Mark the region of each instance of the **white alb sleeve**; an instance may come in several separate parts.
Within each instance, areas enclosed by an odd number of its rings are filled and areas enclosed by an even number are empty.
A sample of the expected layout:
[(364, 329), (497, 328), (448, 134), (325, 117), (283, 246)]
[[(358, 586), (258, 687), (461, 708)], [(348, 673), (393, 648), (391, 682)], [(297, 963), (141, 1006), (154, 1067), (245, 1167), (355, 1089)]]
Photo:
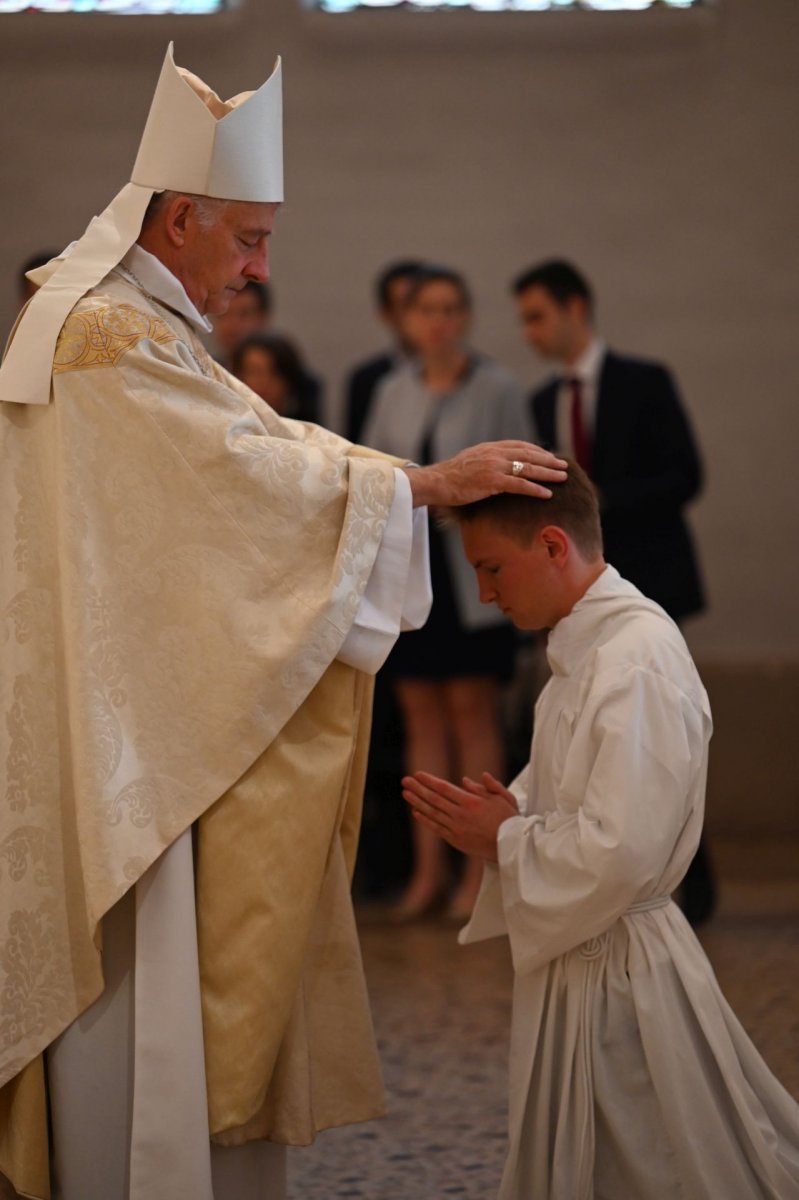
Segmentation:
[(428, 616), (432, 600), (429, 558), (427, 508), (413, 509), (410, 484), (404, 471), (395, 469), (395, 493), (375, 563), (353, 624), (339, 652), (339, 660), (373, 675), (382, 666), (401, 631), (421, 628)]

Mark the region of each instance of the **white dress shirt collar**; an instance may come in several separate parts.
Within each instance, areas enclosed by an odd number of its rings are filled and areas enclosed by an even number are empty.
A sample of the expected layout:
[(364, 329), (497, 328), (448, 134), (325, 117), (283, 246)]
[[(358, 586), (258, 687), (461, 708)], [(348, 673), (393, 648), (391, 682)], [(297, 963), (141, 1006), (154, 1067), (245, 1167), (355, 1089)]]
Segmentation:
[(594, 335), (580, 357), (570, 367), (562, 366), (561, 377), (565, 379), (577, 378), (586, 383), (594, 385), (598, 380), (606, 350), (606, 344), (602, 339)]
[(123, 274), (127, 274), (143, 291), (183, 317), (200, 331), (211, 332), (213, 327), (208, 319), (200, 313), (188, 296), (182, 284), (172, 272), (155, 256), (135, 243), (120, 262), (119, 267)]

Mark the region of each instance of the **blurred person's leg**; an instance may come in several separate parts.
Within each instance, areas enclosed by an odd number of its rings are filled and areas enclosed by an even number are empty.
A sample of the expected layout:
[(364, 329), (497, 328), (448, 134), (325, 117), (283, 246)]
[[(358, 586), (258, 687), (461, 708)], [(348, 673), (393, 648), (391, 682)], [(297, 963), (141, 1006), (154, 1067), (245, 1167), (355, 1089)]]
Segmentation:
[(406, 881), (411, 869), (411, 834), (408, 824), (407, 807), (401, 797), (401, 779), (404, 772), (404, 738), (401, 715), (394, 692), (393, 680), (387, 670), (380, 670), (375, 681), (370, 746), (365, 783), (359, 847), (352, 892), (360, 899), (383, 898), (395, 893)]
[[(501, 689), (498, 680), (485, 676), (449, 680), (445, 686), (448, 713), (450, 717), (454, 756), (455, 780), (466, 775), (478, 781), (485, 770), (504, 782), (505, 756), (500, 716)], [(478, 859), (466, 857), (463, 864), (463, 872), (450, 903), (450, 913), (453, 917), (466, 919), (472, 910), (482, 878), (482, 862)]]
[[(422, 770), (448, 778), (452, 761), (448, 723), (445, 685), (436, 681), (413, 679), (398, 679), (395, 684), (396, 696), (402, 713), (405, 738), (405, 769), (409, 774)], [(414, 858), (412, 875), (395, 910), (397, 918), (409, 920), (421, 915), (441, 898), (448, 882), (448, 867), (445, 844), (432, 832), (413, 821), (412, 827)]]

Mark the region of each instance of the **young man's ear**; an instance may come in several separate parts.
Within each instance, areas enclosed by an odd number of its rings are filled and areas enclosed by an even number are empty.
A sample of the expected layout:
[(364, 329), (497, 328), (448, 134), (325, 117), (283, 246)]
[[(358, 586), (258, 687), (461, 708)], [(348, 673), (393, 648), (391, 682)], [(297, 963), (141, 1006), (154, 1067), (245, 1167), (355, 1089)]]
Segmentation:
[(556, 526), (546, 526), (541, 531), (541, 537), (545, 547), (548, 557), (553, 560), (561, 559), (566, 555), (568, 548), (568, 539), (563, 530)]

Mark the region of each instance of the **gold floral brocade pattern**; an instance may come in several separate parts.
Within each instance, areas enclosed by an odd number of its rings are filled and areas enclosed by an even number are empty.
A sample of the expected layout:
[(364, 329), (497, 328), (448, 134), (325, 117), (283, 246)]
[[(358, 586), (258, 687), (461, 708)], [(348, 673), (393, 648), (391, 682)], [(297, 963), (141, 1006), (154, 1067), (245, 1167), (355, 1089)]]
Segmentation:
[[(319, 1126), (365, 1119), (376, 1111), (359, 1080), (377, 1080), (365, 1007), (344, 867), (332, 877), (346, 938), (319, 907), (328, 863), (337, 863), (357, 822), (358, 798), (345, 787), (347, 763), (355, 761), (352, 669), (335, 662), (376, 559), (394, 495), (394, 464), (314, 426), (282, 419), (208, 357), (186, 322), (112, 271), (98, 291), (82, 299), (62, 328), (55, 355), (53, 403), (19, 415), (19, 405), (0, 406), (0, 596), (0, 974), (0, 1172), (7, 1174), (19, 1128), (3, 1107), (3, 1085), (19, 1090), (18, 1076), (103, 990), (97, 930), (105, 914), (184, 831), (214, 811), (224, 836), (237, 785), (263, 758), (270, 779), (255, 805), (240, 802), (241, 813), (260, 825), (269, 801), (270, 905), (262, 928), (266, 962), (282, 944), (288, 966), (259, 1011), (258, 1053), (225, 1094), (242, 1120), (261, 1119), (271, 1061), (280, 1059), (280, 1078), (268, 1096), (280, 1116), (288, 1093), (305, 1142)], [(249, 905), (210, 853), (203, 860), (204, 938), (218, 929), (217, 896), (224, 890), (234, 915)], [(230, 992), (225, 968), (214, 966), (214, 951), (230, 954), (225, 936), (203, 945), (203, 967)], [(260, 889), (262, 868), (251, 832), (238, 826), (253, 869), (247, 877)], [(285, 821), (288, 768), (292, 795), (311, 807), (315, 838), (302, 831), (304, 808), (295, 801)], [(326, 752), (344, 765), (338, 774), (321, 766), (322, 714), (330, 721)], [(236, 970), (236, 1001), (250, 1004), (251, 978)], [(328, 975), (337, 998), (321, 1027), (316, 1015), (328, 994)], [(329, 927), (342, 948), (345, 970), (327, 954)], [(342, 971), (357, 998), (342, 1004)], [(304, 1016), (285, 1042), (297, 1002)], [(313, 1017), (305, 1009), (305, 986), (314, 992)], [(338, 677), (344, 701), (329, 692)], [(225, 1047), (208, 1048), (224, 1064)], [(307, 983), (306, 968), (324, 977)]]
[(53, 374), (98, 367), (116, 366), (127, 351), (146, 338), (160, 345), (178, 340), (176, 333), (159, 317), (143, 312), (131, 305), (120, 304), (73, 312), (68, 317), (58, 338), (53, 365)]

